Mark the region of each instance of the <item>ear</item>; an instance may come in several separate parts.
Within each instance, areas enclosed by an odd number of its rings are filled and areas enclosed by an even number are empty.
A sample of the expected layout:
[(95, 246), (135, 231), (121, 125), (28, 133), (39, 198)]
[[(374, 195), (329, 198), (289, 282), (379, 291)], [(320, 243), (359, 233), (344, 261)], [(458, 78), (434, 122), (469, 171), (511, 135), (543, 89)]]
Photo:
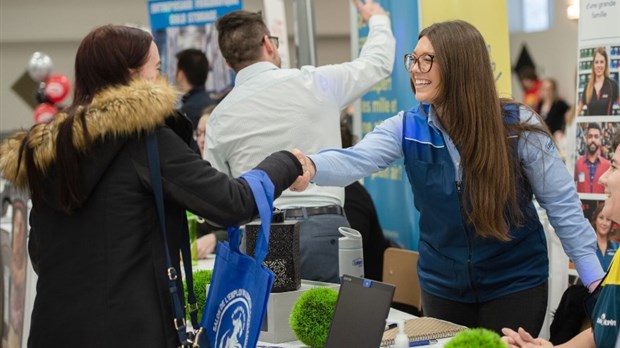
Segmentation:
[(176, 73), (176, 77), (177, 81), (186, 81), (186, 77), (184, 71), (180, 70), (177, 70)]
[(132, 75), (132, 78), (136, 78), (139, 74), (140, 73), (140, 69), (129, 68), (129, 73), (131, 77)]
[(272, 41), (267, 37), (267, 35), (266, 33), (263, 37), (264, 46), (269, 56), (272, 56), (277, 49), (274, 45)]

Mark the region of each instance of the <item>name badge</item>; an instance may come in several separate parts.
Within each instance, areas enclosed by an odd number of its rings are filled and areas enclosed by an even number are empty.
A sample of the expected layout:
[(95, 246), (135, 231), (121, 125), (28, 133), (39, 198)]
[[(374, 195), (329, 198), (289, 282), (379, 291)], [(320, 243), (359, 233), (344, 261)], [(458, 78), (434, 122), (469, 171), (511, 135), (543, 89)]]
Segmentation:
[(578, 175), (578, 182), (582, 183), (585, 182), (585, 173), (583, 172), (579, 172)]

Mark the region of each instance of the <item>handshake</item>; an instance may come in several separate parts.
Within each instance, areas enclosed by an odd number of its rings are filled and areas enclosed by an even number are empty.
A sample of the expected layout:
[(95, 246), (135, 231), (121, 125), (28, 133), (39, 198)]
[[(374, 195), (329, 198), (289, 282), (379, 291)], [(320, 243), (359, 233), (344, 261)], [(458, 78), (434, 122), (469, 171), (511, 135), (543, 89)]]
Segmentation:
[(291, 152), (297, 157), (302, 166), (302, 173), (289, 188), (292, 191), (303, 191), (305, 190), (316, 173), (316, 169), (312, 160), (299, 150), (294, 148)]

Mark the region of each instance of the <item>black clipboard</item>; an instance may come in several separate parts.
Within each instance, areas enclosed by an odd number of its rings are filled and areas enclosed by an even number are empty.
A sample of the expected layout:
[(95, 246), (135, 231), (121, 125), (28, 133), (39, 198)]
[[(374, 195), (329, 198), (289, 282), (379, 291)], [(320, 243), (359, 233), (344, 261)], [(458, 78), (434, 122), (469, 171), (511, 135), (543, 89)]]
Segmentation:
[(336, 306), (326, 342), (325, 348), (334, 348), (351, 347), (362, 348), (366, 347), (375, 348), (380, 346), (387, 318), (391, 305), (395, 287), (389, 284), (376, 281), (347, 275), (343, 275)]

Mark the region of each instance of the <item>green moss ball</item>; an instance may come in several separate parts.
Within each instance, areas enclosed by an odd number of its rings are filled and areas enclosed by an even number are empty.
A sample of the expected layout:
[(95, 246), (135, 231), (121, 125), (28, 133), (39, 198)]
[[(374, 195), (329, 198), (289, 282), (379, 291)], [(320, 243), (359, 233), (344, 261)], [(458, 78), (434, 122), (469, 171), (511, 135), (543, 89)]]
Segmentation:
[[(198, 308), (198, 322), (200, 323), (203, 311), (206, 301), (206, 287), (211, 281), (212, 274), (212, 270), (198, 270), (193, 273), (193, 286), (197, 304)], [(186, 302), (188, 298), (187, 285), (188, 284), (184, 284), (185, 294)], [(186, 320), (190, 323), (190, 313), (186, 309)]]
[(444, 348), (467, 348), (471, 347), (488, 348), (506, 348), (506, 345), (501, 340), (500, 336), (493, 331), (482, 328), (473, 328), (464, 330), (459, 333), (451, 340), (445, 344)]
[(301, 295), (295, 303), (291, 312), (290, 319), (290, 326), (297, 339), (307, 345), (313, 348), (320, 348), (324, 347), (331, 323), (338, 296), (338, 292), (331, 288), (313, 288)]

